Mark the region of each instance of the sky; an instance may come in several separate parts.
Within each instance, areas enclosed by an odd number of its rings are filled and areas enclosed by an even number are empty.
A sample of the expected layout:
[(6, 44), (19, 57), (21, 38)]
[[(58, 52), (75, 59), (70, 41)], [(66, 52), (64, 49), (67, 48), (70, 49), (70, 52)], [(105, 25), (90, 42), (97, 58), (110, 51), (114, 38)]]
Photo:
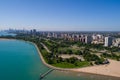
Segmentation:
[(16, 29), (36, 29), (42, 31), (120, 31), (120, 0), (0, 0), (0, 29), (7, 29), (11, 28)]

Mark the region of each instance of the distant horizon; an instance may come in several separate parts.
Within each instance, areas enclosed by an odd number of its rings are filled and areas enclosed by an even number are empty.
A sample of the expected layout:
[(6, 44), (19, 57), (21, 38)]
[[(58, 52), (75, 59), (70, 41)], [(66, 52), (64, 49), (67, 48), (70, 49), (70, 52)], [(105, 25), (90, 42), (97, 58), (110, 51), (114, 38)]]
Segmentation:
[[(91, 31), (87, 30), (89, 31), (85, 30), (75, 30), (77, 31), (73, 30), (74, 31), (70, 30), (40, 30), (36, 29), (36, 31), (51, 32), (120, 32), (120, 30), (118, 31), (99, 31), (101, 30), (97, 31), (98, 30), (94, 31)], [(9, 28), (12, 30), (22, 30), (29, 31), (34, 29), (36, 28), (30, 29), (15, 29)], [(0, 31), (5, 31), (10, 29), (5, 29), (1, 30), (0, 28)]]
[[(35, 29), (39, 31), (90, 31), (91, 32), (91, 31), (113, 31), (114, 32), (115, 31), (116, 32), (116, 31), (120, 31), (120, 29), (119, 30), (113, 30), (113, 29), (99, 29), (99, 30), (94, 30), (94, 29), (76, 29), (74, 30), (74, 29), (64, 29), (64, 28), (63, 29), (56, 29), (56, 28), (55, 29), (43, 29), (44, 27), (43, 28), (40, 28), (38, 27), (38, 28), (34, 28), (34, 27), (24, 27), (24, 28), (2, 28), (0, 27), (0, 30), (9, 30), (9, 29), (13, 29), (13, 30), (32, 30), (32, 29)], [(48, 27), (49, 28), (49, 27)], [(114, 27), (113, 27), (114, 28)], [(56, 29), (56, 30), (55, 30)]]

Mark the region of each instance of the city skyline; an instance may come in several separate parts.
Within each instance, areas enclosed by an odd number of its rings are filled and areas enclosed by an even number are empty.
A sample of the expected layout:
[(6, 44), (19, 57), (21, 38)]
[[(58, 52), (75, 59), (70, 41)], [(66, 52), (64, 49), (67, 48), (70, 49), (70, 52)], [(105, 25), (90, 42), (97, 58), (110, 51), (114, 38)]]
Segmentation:
[(11, 28), (16, 29), (35, 29), (43, 31), (119, 31), (120, 29), (120, 10), (119, 12), (120, 4), (119, 6), (120, 2), (119, 0), (33, 0), (1, 0), (0, 5), (0, 29), (7, 29)]

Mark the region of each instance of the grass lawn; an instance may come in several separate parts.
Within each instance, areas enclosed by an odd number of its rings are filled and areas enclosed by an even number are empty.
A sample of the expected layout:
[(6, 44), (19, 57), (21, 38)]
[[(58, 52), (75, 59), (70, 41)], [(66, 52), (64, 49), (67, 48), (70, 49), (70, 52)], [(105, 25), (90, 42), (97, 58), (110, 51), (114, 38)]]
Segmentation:
[(90, 66), (90, 63), (86, 61), (82, 61), (84, 62), (77, 62), (77, 66), (71, 63), (64, 62), (53, 64), (52, 65), (56, 67), (65, 68), (78, 68)]
[(77, 62), (78, 66), (76, 67), (85, 67), (90, 66), (90, 62), (84, 61), (80, 62)]

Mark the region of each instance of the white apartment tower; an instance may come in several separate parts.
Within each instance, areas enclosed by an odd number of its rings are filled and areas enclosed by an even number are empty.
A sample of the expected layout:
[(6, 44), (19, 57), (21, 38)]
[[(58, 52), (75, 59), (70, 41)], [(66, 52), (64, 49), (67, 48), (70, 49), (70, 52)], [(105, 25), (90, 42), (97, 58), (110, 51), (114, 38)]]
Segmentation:
[(105, 42), (104, 46), (108, 47), (112, 45), (112, 37), (105, 37)]
[(92, 36), (85, 36), (85, 43), (91, 43), (92, 41)]

